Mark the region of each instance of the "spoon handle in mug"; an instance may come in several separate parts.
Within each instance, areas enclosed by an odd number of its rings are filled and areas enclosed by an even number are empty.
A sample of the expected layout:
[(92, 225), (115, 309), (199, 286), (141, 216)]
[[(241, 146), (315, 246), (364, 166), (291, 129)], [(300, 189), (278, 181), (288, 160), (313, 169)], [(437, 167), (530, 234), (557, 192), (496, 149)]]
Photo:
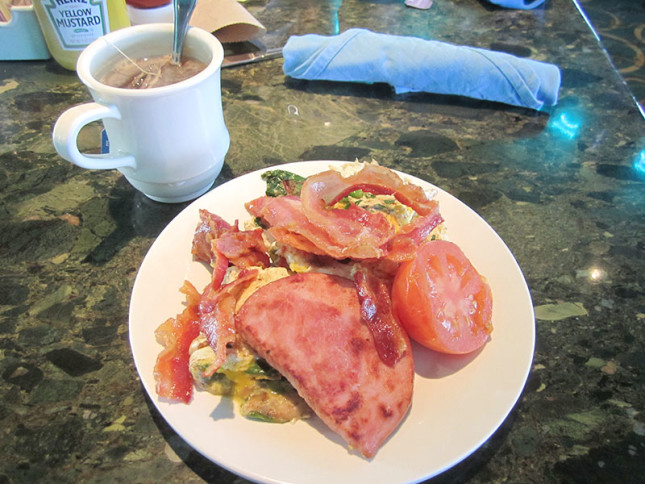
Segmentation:
[(181, 58), (185, 36), (188, 28), (189, 22), (196, 5), (196, 0), (173, 0), (174, 6), (174, 24), (173, 47), (171, 62), (177, 65), (181, 64)]

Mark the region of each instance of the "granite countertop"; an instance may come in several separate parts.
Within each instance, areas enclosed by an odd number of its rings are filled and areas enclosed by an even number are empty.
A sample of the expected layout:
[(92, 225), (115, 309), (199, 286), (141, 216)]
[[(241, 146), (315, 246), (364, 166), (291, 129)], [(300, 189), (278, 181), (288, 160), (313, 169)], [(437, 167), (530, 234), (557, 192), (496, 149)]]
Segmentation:
[[(250, 0), (245, 5), (270, 30), (263, 40), (269, 46), (282, 44), (289, 35), (311, 32), (332, 34), (354, 26), (500, 50), (557, 64), (563, 73), (559, 104), (542, 112), (463, 98), (425, 94), (394, 95), (387, 86), (286, 80), (280, 59), (222, 71), (224, 115), (231, 134), (231, 146), (218, 184), (258, 168), (299, 160), (370, 158), (438, 185), (471, 206), (497, 231), (514, 254), (529, 283), (536, 315), (536, 344), (533, 364), (525, 389), (509, 417), (479, 450), (432, 482), (637, 482), (645, 474), (645, 185), (645, 122), (630, 94), (572, 0), (547, 0), (545, 7), (530, 11), (505, 10), (482, 0), (437, 0), (428, 12), (406, 8), (398, 1)], [(216, 466), (188, 446), (164, 421), (144, 392), (133, 364), (128, 339), (128, 300), (141, 260), (163, 227), (186, 206), (154, 203), (134, 190), (117, 171), (87, 171), (67, 163), (54, 152), (50, 139), (53, 122), (69, 106), (90, 100), (76, 76), (50, 61), (0, 62), (0, 420), (0, 482), (247, 482)], [(98, 146), (100, 126), (91, 126), (81, 134), (81, 144), (91, 150)]]

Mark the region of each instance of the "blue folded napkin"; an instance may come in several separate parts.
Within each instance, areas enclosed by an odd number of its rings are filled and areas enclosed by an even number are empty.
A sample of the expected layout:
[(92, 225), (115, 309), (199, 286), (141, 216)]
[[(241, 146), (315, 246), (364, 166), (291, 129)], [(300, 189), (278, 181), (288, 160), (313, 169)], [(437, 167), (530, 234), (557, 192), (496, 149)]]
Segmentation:
[(545, 105), (553, 105), (557, 103), (561, 77), (557, 66), (500, 52), (421, 39), (412, 37), (381, 34), (362, 29), (350, 29), (337, 36), (324, 36), (313, 34), (290, 37), (283, 49), (284, 64), (283, 71), (288, 76), (299, 79), (375, 83), (387, 83), (394, 87), (396, 93), (421, 92), (455, 95), (500, 102), (539, 110)]
[(521, 9), (532, 9), (544, 3), (545, 0), (489, 0), (489, 2), (500, 6), (508, 8)]

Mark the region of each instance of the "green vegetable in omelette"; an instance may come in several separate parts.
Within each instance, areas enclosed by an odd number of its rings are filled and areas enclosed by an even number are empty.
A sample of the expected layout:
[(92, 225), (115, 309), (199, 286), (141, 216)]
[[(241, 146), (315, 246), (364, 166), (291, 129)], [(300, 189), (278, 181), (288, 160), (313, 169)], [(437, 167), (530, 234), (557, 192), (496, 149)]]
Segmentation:
[(262, 174), (261, 177), (267, 184), (266, 195), (272, 197), (291, 195), (299, 196), (305, 177), (296, 174), (285, 170), (276, 169), (268, 171)]

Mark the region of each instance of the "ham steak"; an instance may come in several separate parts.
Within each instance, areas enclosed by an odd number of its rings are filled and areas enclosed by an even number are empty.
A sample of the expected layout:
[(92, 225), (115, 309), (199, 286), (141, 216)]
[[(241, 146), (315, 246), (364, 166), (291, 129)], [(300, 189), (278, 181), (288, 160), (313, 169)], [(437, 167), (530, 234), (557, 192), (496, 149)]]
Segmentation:
[(392, 366), (386, 365), (379, 356), (370, 330), (361, 317), (361, 307), (354, 282), (338, 276), (319, 273), (305, 273), (290, 276), (270, 283), (256, 291), (242, 306), (236, 316), (236, 329), (251, 347), (270, 364), (286, 377), (313, 410), (329, 428), (340, 435), (351, 446), (369, 458), (373, 456), (406, 415), (411, 403), (414, 369), (412, 353), (407, 336), (399, 358)]

